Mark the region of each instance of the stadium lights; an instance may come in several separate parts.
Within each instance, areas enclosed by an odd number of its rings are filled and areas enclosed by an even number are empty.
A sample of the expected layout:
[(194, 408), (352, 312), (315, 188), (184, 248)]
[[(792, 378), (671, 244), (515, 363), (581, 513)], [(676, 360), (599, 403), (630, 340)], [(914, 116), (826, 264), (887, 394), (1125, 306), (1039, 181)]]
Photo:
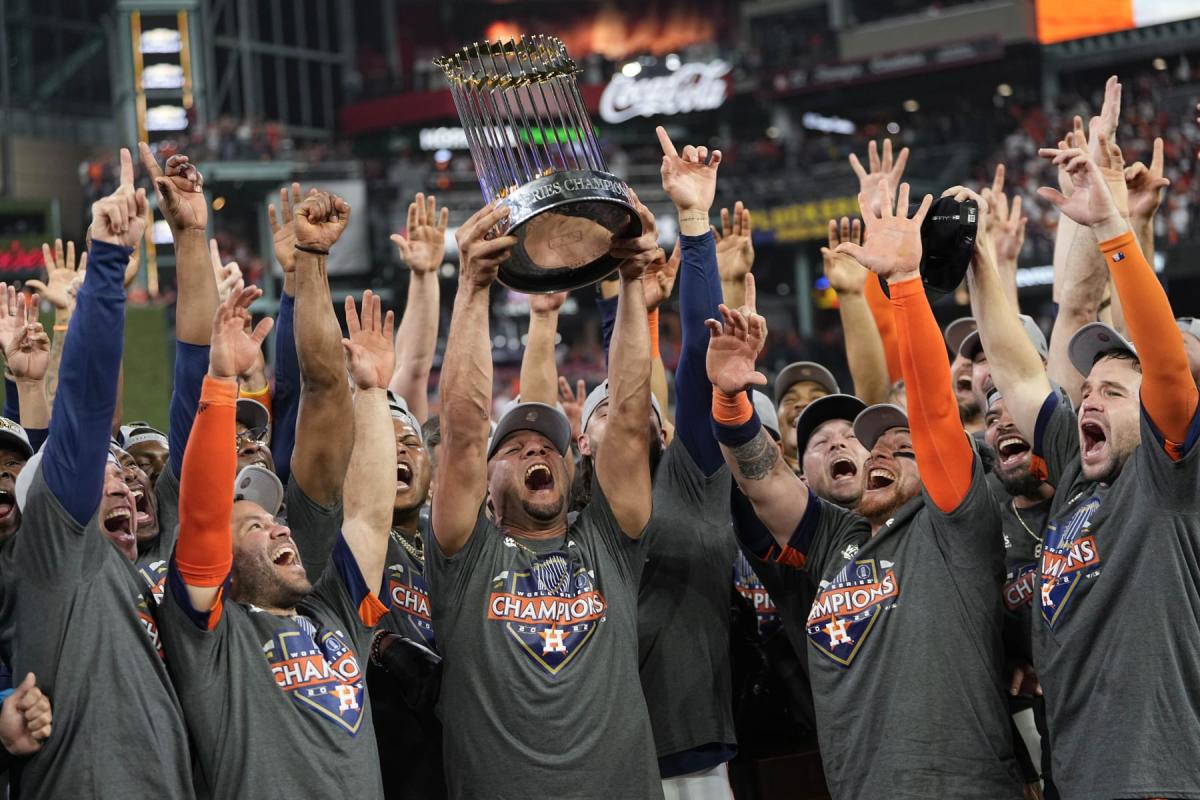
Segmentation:
[(904, 111), (911, 113), (918, 111), (920, 107), (918, 101), (914, 99), (909, 99), (904, 101), (903, 106)]
[(1008, 83), (1002, 83), (998, 85), (996, 92), (1002, 97), (1010, 97), (1013, 93), (1013, 88)]
[(1165, 71), (1168, 67), (1167, 63), (1165, 59), (1161, 57), (1157, 57), (1152, 61), (1152, 65), (1155, 70), (1161, 71)]
[(670, 53), (665, 58), (665, 66), (670, 71), (676, 71), (681, 65), (681, 59), (676, 53)]
[(622, 75), (629, 78), (633, 78), (639, 75), (642, 71), (642, 67), (640, 63), (636, 61), (630, 61), (621, 68)]
[(886, 127), (887, 133), (894, 135), (900, 133), (900, 126), (895, 122), (889, 122)]

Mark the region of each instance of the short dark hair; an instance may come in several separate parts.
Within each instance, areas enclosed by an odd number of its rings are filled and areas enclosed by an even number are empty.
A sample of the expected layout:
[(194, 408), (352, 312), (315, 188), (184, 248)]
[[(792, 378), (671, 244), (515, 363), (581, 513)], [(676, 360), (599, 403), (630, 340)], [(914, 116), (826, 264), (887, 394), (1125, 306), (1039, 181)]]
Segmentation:
[(427, 448), (433, 448), (440, 445), (440, 417), (437, 415), (431, 415), (421, 426), (422, 435)]
[(1130, 361), (1136, 370), (1141, 373), (1140, 359), (1135, 354), (1124, 348), (1115, 348), (1099, 352), (1093, 360), (1092, 365), (1093, 367), (1102, 360), (1108, 358)]

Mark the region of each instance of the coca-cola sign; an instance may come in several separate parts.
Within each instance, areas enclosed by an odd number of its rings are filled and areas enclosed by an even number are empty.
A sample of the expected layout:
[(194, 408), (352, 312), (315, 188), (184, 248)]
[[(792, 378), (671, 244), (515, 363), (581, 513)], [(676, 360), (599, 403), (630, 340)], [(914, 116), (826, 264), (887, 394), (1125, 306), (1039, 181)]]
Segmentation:
[(649, 117), (716, 109), (724, 103), (727, 95), (727, 82), (725, 78), (732, 68), (727, 62), (717, 59), (706, 63), (696, 62), (683, 64), (669, 74), (642, 78), (633, 78), (617, 72), (601, 94), (599, 109), (601, 119), (611, 124), (621, 123), (638, 116)]

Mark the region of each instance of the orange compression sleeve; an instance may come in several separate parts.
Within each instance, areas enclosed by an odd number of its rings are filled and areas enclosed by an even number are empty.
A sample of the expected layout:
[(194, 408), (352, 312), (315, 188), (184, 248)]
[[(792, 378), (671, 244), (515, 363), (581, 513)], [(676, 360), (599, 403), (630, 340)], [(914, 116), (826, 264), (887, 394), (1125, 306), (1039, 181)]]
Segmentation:
[(741, 426), (750, 420), (754, 411), (753, 406), (746, 392), (742, 391), (733, 396), (729, 396), (714, 387), (711, 407), (713, 419), (718, 423), (730, 427)]
[(1143, 374), (1141, 397), (1146, 412), (1156, 428), (1168, 441), (1167, 451), (1177, 459), (1181, 454), (1177, 446), (1184, 442), (1196, 412), (1200, 397), (1191, 376), (1184, 344), (1168, 299), (1131, 230), (1100, 244), (1122, 304), (1129, 333), (1140, 354)]
[(875, 276), (869, 276), (863, 293), (873, 316), (883, 344), (890, 382), (894, 383), (902, 378), (902, 373), (893, 308), (890, 301)]
[(647, 313), (648, 324), (650, 339), (650, 351), (651, 361), (661, 357), (659, 345), (660, 340), (659, 325), (659, 309), (655, 308)]
[(238, 388), (236, 380), (224, 380), (205, 376), (198, 409), (184, 455), (179, 500), (180, 531), (175, 556), (177, 567), (186, 584), (197, 587), (217, 587), (224, 582), (232, 567), (232, 531), (233, 489), (236, 476), (235, 411)]
[[(933, 315), (919, 277), (890, 284), (903, 377), (907, 388), (910, 429), (924, 487), (939, 509), (948, 514), (959, 506), (971, 485), (974, 456), (961, 423), (953, 391), (949, 363), (941, 354), (944, 349), (942, 334)], [(928, 357), (935, 352), (939, 357)]]

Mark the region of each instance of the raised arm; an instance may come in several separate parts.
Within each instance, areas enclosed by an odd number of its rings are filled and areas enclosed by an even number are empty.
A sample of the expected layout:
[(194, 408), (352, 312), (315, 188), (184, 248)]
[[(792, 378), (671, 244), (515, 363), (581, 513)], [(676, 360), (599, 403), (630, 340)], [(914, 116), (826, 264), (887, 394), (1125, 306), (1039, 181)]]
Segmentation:
[(410, 269), (407, 300), (395, 341), (395, 371), (389, 388), (408, 402), (410, 410), (422, 424), (428, 416), (428, 384), (436, 350), (440, 317), (440, 291), (438, 271), (444, 259), (445, 237), (449, 215), (448, 208), (437, 209), (436, 198), (418, 193), (408, 209), (406, 236), (393, 234), (390, 239), (397, 245), (402, 260)]
[(300, 183), (280, 189), (280, 208), (268, 205), (268, 219), (273, 235), (273, 250), (284, 276), (276, 322), (274, 341), (274, 388), (272, 396), (272, 432), (271, 443), (272, 457), (278, 477), (286, 485), (290, 479), (290, 464), (295, 442), (296, 424), (300, 393), (300, 368), (297, 355), (294, 324), (295, 310), (295, 284), (296, 244), (293, 208), (302, 203)]
[(68, 241), (64, 252), (62, 240), (56, 240), (53, 252), (48, 244), (44, 243), (42, 247), (44, 265), (47, 273), (47, 281), (33, 280), (26, 281), (26, 286), (33, 289), (54, 306), (55, 316), (53, 327), (54, 334), (45, 383), (47, 406), (52, 407), (57, 385), (62, 349), (74, 308), (77, 291), (86, 272), (87, 252), (82, 253), (76, 262), (74, 242)]
[(558, 401), (558, 380), (555, 349), (559, 311), (567, 296), (566, 292), (529, 296), (530, 322), (520, 370), (520, 394), (522, 402), (537, 402), (555, 406)]
[(352, 426), (345, 424), (353, 415), (350, 392), (346, 379), (341, 330), (334, 313), (326, 269), (327, 254), (346, 228), (350, 213), (350, 206), (340, 197), (313, 189), (294, 212), (296, 272), (296, 342), (301, 378), (301, 386), (291, 477), (308, 498), (325, 508), (335, 506), (340, 500), (353, 440)]
[(682, 336), (680, 359), (676, 371), (676, 433), (697, 466), (708, 476), (720, 469), (722, 459), (708, 419), (712, 388), (705, 375), (704, 365), (708, 339), (704, 321), (715, 316), (722, 301), (720, 275), (718, 271), (716, 246), (709, 223), (709, 212), (715, 193), (717, 173), (721, 158), (721, 151), (713, 151), (710, 158), (707, 148), (688, 145), (679, 154), (662, 126), (656, 129), (663, 154), (661, 172), (664, 190), (675, 205), (680, 223), (681, 259), (679, 281)]
[(1142, 355), (1142, 403), (1152, 423), (1165, 439), (1170, 453), (1177, 458), (1181, 455), (1200, 399), (1190, 373), (1185, 349), (1176, 327), (1168, 298), (1139, 248), (1128, 221), (1120, 212), (1097, 164), (1084, 150), (1042, 149), (1039, 154), (1065, 166), (1076, 189), (1069, 199), (1051, 188), (1039, 188), (1039, 194), (1054, 204), (1066, 216), (1092, 230), (1109, 267), (1117, 290), (1124, 304), (1125, 317), (1135, 346)]
[(50, 350), (50, 340), (36, 314), (40, 299), (39, 295), (35, 294), (28, 298), (23, 293), (16, 298), (16, 308), (0, 309), (0, 315), (6, 315), (12, 311), (16, 312), (17, 333), (5, 346), (5, 358), (8, 369), (16, 384), (20, 399), (21, 425), (32, 431), (44, 431), (49, 427), (50, 413), (44, 388), (44, 381), (49, 362)]
[(111, 195), (93, 204), (90, 232), (92, 241), (87, 272), (77, 297), (72, 332), (64, 347), (60, 385), (51, 421), (51, 433), (44, 448), (42, 470), (49, 489), (79, 525), (86, 525), (99, 505), (110, 438), (110, 425), (116, 405), (116, 385), (123, 345), (125, 295), (123, 279), (130, 251), (143, 234), (148, 206), (144, 190), (134, 190), (132, 158), (128, 150), (121, 149), (120, 187)]
[(925, 489), (938, 508), (947, 513), (960, 506), (971, 484), (974, 455), (960, 421), (947, 359), (927, 357), (928, 353), (941, 353), (943, 338), (928, 302), (920, 276), (921, 246), (920, 227), (934, 198), (927, 194), (912, 219), (908, 217), (909, 186), (902, 183), (896, 203), (897, 214), (891, 208), (891, 188), (883, 180), (874, 198), (860, 194), (859, 201), (866, 227), (866, 246), (845, 242), (836, 249), (850, 255), (888, 281), (896, 320), (902, 372), (906, 384), (912, 440)]
[(751, 213), (739, 199), (735, 204), (732, 214), (726, 207), (720, 210), (721, 229), (719, 233), (713, 229), (716, 246), (717, 263), (723, 301), (728, 307), (740, 309), (745, 303), (745, 279), (750, 273), (754, 260)]
[(875, 320), (864, 294), (868, 282), (877, 282), (868, 270), (847, 254), (835, 252), (841, 241), (862, 242), (861, 222), (843, 217), (839, 224), (837, 220), (829, 220), (829, 246), (821, 248), (826, 277), (837, 294), (848, 363), (856, 395), (868, 405), (884, 402), (891, 384), (883, 343)]
[(269, 318), (261, 321), (253, 331), (249, 330), (249, 306), (263, 293), (255, 287), (244, 287), (239, 281), (228, 298), (219, 306), (211, 324), (211, 350), (208, 374), (203, 379), (199, 407), (184, 456), (179, 499), (180, 528), (174, 556), (175, 564), (186, 588), (191, 606), (198, 611), (207, 612), (217, 605), (221, 588), (229, 575), (233, 561), (232, 515), (234, 485), (237, 471), (236, 424), (237, 375), (246, 369), (259, 351), (273, 324)]
[(383, 316), (379, 297), (368, 290), (363, 294), (361, 323), (352, 297), (346, 299), (345, 309), (349, 338), (343, 340), (349, 372), (356, 388), (354, 403), (354, 444), (344, 486), (344, 518), (342, 532), (371, 595), (378, 594), (383, 577), (395, 494), (396, 440), (387, 401), (386, 388), (394, 373), (395, 357), (393, 350), (394, 316), (390, 310)]
[(1130, 222), (1146, 260), (1153, 266), (1155, 249), (1154, 234), (1154, 220), (1165, 190), (1171, 183), (1164, 175), (1163, 152), (1163, 141), (1160, 136), (1154, 140), (1150, 167), (1139, 161), (1126, 168), (1124, 174), (1128, 197), (1128, 207)]
[(643, 234), (635, 239), (613, 239), (611, 252), (620, 262), (621, 285), (608, 371), (609, 393), (609, 416), (605, 444), (596, 457), (596, 477), (622, 531), (631, 538), (641, 537), (652, 510), (648, 420), (651, 412), (650, 391), (650, 343), (645, 306), (644, 269), (656, 259), (657, 237), (652, 213), (634, 197), (634, 202), (642, 222)]
[(509, 214), (506, 206), (494, 205), (478, 210), (456, 233), (460, 254), (460, 272), (440, 382), (442, 443), (438, 454), (438, 485), (432, 508), (433, 531), (443, 552), (452, 556), (465, 546), (470, 537), (487, 490), (487, 448), (492, 392), (493, 371), (488, 311), (490, 288), (497, 276), (499, 265), (509, 257), (509, 250), (517, 241), (514, 235), (486, 238), (489, 231)]
[[(991, 242), (995, 255), (995, 261), (1006, 296), (1012, 308), (1019, 308), (1018, 291), (1016, 276), (1019, 255), (1024, 242), (1027, 219), (1022, 216), (1022, 199), (1018, 194), (1010, 201), (1004, 190), (1006, 166), (1002, 163), (997, 165), (992, 185), (981, 193), (982, 198), (987, 201), (989, 209), (986, 236)], [(973, 317), (975, 312), (973, 303)]]

